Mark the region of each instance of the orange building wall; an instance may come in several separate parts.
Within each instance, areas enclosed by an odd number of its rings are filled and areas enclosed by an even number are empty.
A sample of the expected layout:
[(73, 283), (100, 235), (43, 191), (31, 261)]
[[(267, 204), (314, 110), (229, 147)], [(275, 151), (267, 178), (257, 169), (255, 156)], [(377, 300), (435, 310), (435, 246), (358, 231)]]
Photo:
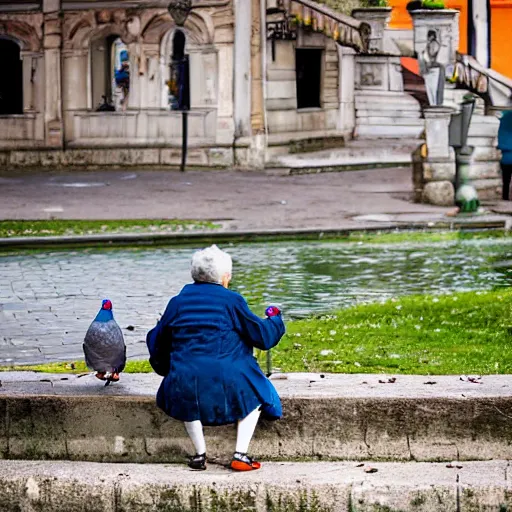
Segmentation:
[[(491, 67), (500, 73), (512, 78), (512, 0), (491, 0)], [(447, 8), (457, 9), (460, 11), (459, 40), (459, 51), (466, 54), (468, 50), (467, 30), (468, 20), (468, 15), (467, 0), (446, 0), (445, 4)], [(388, 0), (389, 5), (393, 8), (390, 24), (390, 29), (412, 29), (412, 20), (406, 9), (408, 0)]]

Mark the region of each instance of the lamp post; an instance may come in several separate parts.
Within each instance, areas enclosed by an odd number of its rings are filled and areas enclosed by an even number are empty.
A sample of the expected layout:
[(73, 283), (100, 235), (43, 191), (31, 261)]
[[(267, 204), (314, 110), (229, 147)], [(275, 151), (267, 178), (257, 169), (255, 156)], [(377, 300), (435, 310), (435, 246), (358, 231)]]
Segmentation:
[[(192, 0), (172, 0), (168, 6), (168, 12), (178, 27), (182, 27), (184, 24), (192, 8)], [(180, 171), (184, 173), (185, 169), (188, 143), (188, 112), (189, 108), (188, 94), (185, 102), (179, 101), (178, 109), (182, 112), (182, 147)], [(185, 79), (188, 82), (188, 62), (184, 56), (180, 68), (182, 71), (179, 76), (182, 83)], [(182, 91), (186, 84), (180, 83), (177, 90)], [(188, 88), (188, 83), (186, 85)]]
[(453, 114), (449, 128), (449, 143), (455, 150), (455, 159), (456, 167), (454, 187), (455, 193), (455, 203), (459, 208), (460, 212), (467, 213), (473, 213), (477, 211), (480, 205), (476, 189), (468, 183), (468, 171), (471, 164), (471, 158), (473, 153), (474, 147), (467, 145), (468, 134), (471, 120), (475, 106), (475, 99), (473, 95), (466, 95), (461, 105), (461, 113)]

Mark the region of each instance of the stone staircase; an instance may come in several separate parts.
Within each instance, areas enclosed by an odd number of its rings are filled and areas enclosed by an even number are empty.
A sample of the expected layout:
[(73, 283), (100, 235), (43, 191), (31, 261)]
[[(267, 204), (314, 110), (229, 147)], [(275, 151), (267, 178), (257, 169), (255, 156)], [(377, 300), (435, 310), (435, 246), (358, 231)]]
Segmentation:
[(278, 374), (271, 377), (283, 399), (284, 418), (276, 423), (260, 422), (250, 452), (266, 461), (260, 471), (244, 474), (235, 474), (224, 467), (232, 450), (236, 432), (232, 426), (205, 429), (210, 461), (208, 472), (192, 472), (182, 463), (192, 448), (181, 423), (171, 420), (155, 407), (154, 394), (161, 379), (155, 375), (123, 375), (120, 383), (106, 388), (91, 375), (46, 375), (14, 372), (0, 374), (0, 500), (1, 512), (139, 512), (143, 511), (196, 512), (347, 512), (422, 511), (426, 512), (512, 510), (508, 460), (512, 455), (512, 378), (508, 376), (485, 376), (482, 385), (460, 380), (457, 376), (397, 376), (395, 381), (381, 375)]
[(372, 91), (365, 90), (356, 93), (355, 97), (356, 119), (355, 138), (389, 138), (393, 139), (404, 138), (420, 138), (424, 131), (424, 122), (422, 118), (421, 107), (417, 100), (409, 94), (398, 92)]
[(327, 150), (304, 153), (277, 155), (266, 166), (270, 168), (280, 169), (291, 174), (301, 174), (325, 172), (336, 172), (359, 169), (410, 166), (412, 161), (412, 154), (423, 141), (414, 138), (380, 139), (363, 139), (347, 141), (344, 146)]

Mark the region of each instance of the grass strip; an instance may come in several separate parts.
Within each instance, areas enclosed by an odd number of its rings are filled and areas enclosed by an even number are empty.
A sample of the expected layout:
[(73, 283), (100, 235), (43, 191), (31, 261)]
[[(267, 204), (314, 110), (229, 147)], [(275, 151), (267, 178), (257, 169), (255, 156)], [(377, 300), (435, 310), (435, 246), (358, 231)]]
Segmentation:
[(116, 233), (176, 232), (195, 230), (205, 230), (218, 229), (220, 225), (209, 221), (191, 220), (170, 220), (154, 219), (132, 220), (6, 220), (0, 221), (0, 238), (46, 236), (62, 236)]
[[(438, 296), (410, 296), (379, 303), (363, 304), (326, 315), (288, 322), (286, 336), (272, 352), (274, 370), (286, 372), (382, 373), (407, 374), (512, 374), (512, 334), (511, 319), (512, 289), (501, 289), (487, 292), (469, 292)], [(28, 370), (59, 373), (88, 371), (82, 360), (72, 363), (56, 363), (32, 366), (2, 367), (1, 370)], [(128, 361), (126, 372), (152, 372), (147, 361)], [(265, 369), (265, 353), (258, 353), (260, 364)]]

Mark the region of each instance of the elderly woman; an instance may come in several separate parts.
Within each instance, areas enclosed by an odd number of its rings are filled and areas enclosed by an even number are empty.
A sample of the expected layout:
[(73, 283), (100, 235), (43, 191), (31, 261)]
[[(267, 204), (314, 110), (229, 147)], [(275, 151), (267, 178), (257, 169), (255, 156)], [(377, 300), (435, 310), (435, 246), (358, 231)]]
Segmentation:
[(267, 308), (267, 319), (262, 319), (252, 313), (243, 297), (228, 289), (232, 271), (231, 257), (214, 245), (193, 254), (191, 272), (194, 282), (185, 286), (179, 294), (171, 299), (160, 321), (147, 335), (151, 366), (158, 374), (165, 377), (157, 393), (157, 405), (170, 416), (185, 423), (185, 427), (194, 445), (196, 453), (189, 462), (189, 468), (200, 470), (206, 469), (206, 447), (202, 425), (212, 426), (237, 423), (237, 442), (231, 465), (232, 470), (245, 471), (259, 469), (261, 465), (246, 454), (261, 413), (268, 419), (279, 419), (282, 414), (280, 399), (274, 387), (262, 372), (253, 354), (253, 346), (266, 351), (277, 345), (286, 330), (279, 309), (275, 307)]

